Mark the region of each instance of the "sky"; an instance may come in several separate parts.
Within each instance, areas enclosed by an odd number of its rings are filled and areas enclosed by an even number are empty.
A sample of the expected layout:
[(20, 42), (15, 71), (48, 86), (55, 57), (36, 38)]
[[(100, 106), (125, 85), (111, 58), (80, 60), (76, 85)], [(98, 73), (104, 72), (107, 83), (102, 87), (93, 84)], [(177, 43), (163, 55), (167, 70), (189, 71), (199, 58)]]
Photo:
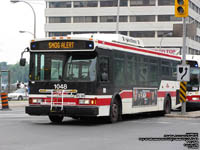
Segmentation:
[[(34, 17), (33, 12), (30, 6), (23, 2), (13, 3), (10, 2), (10, 0), (0, 0), (0, 62), (6, 61), (9, 64), (15, 64), (20, 61), (21, 53), (26, 47), (29, 47), (29, 44), (33, 37), (34, 36), (29, 33), (19, 33), (20, 30), (27, 31), (33, 33), (34, 31)], [(44, 38), (45, 36), (44, 28), (45, 22), (45, 17), (44, 13), (45, 9), (45, 4), (44, 0), (24, 0), (22, 1), (26, 1), (31, 4), (35, 11), (36, 15), (36, 37), (39, 38)], [(23, 55), (27, 58), (27, 61), (29, 61), (29, 54), (27, 53)]]

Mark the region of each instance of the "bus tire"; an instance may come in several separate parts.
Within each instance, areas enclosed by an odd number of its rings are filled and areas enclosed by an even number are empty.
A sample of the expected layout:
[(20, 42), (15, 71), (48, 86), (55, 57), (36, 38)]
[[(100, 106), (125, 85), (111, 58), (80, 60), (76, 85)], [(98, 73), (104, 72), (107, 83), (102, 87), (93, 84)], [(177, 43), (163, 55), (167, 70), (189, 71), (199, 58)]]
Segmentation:
[(49, 118), (52, 123), (61, 123), (64, 117), (65, 116), (59, 115), (49, 115)]
[(171, 112), (171, 101), (168, 95), (166, 99), (165, 98), (164, 109), (164, 114), (170, 114)]
[(120, 121), (120, 115), (121, 117), (120, 112), (120, 105), (118, 100), (116, 99), (115, 98), (113, 102), (111, 102), (110, 111), (109, 121), (110, 123), (114, 123), (118, 121), (119, 119)]

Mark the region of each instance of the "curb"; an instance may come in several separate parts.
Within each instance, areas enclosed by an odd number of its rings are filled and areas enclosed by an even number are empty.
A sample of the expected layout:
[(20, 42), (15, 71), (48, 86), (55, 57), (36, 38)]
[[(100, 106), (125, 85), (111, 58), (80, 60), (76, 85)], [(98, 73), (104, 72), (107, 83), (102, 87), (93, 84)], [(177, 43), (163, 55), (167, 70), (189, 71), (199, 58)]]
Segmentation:
[(167, 114), (164, 116), (168, 117), (177, 118), (200, 118), (200, 111), (196, 111), (192, 112), (185, 112), (187, 113), (185, 115), (180, 114), (182, 113)]

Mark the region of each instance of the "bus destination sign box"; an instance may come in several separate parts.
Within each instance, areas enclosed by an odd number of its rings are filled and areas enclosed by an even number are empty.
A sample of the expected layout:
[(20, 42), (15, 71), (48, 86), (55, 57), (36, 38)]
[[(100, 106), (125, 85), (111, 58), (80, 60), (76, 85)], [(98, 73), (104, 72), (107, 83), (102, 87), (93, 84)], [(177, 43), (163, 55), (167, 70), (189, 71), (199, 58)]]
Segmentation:
[(36, 41), (31, 43), (31, 50), (89, 50), (94, 49), (94, 43), (93, 41), (77, 40), (49, 40), (47, 41)]

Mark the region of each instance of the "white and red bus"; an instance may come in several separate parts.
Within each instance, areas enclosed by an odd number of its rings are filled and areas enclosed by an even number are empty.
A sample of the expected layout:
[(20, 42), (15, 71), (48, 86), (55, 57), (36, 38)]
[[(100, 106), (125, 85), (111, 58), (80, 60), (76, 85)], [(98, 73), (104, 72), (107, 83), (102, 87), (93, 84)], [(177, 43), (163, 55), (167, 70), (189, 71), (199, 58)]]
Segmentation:
[[(181, 61), (181, 57), (173, 55), (157, 52), (152, 50), (144, 49), (142, 43), (139, 39), (117, 34), (86, 34), (84, 35), (73, 35), (65, 37), (48, 38), (32, 41), (29, 49), (30, 53), (29, 96), (29, 106), (26, 107), (26, 112), (30, 115), (45, 115), (49, 116), (50, 120), (57, 123), (62, 122), (64, 116), (75, 118), (82, 118), (107, 116), (111, 122), (115, 122), (121, 119), (122, 114), (130, 114), (146, 112), (161, 111), (165, 113), (170, 113), (171, 109), (174, 109), (180, 105), (176, 93), (180, 86), (178, 81), (176, 81), (176, 67)], [(21, 59), (21, 63), (25, 59)]]
[(187, 107), (193, 106), (197, 104), (200, 104), (200, 55), (186, 55), (186, 62), (189, 66), (190, 64), (190, 80), (191, 81), (187, 82)]

